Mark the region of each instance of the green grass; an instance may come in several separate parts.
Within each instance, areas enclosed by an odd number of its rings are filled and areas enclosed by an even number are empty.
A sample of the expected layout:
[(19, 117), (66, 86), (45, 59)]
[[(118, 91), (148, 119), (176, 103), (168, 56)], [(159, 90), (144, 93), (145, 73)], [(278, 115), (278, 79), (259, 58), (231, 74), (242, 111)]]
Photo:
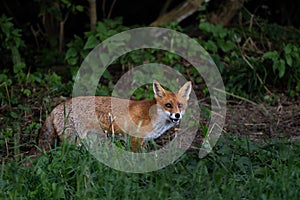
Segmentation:
[(291, 143), (283, 142), (273, 142), (269, 141), (268, 145), (260, 146), (245, 139), (228, 135), (220, 139), (213, 152), (203, 159), (199, 159), (197, 151), (185, 153), (179, 160), (163, 169), (153, 172), (141, 174), (132, 174), (114, 170), (100, 163), (82, 147), (64, 145), (35, 160), (31, 167), (22, 166), (19, 162), (13, 161), (6, 163), (2, 163), (0, 174), (0, 199), (173, 199), (298, 199), (300, 195), (300, 142)]

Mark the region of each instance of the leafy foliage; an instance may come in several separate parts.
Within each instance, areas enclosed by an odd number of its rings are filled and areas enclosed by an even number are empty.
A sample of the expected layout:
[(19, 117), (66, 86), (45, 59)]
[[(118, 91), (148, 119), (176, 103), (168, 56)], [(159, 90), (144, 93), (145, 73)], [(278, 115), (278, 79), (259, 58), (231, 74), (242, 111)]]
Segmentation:
[(295, 92), (300, 92), (300, 66), (300, 61), (299, 57), (300, 51), (300, 47), (294, 44), (289, 43), (283, 47), (283, 52), (273, 51), (269, 51), (263, 54), (262, 58), (265, 63), (268, 63), (268, 61), (271, 61), (272, 71), (273, 69), (273, 74), (278, 74), (278, 76), (275, 76), (275, 79), (279, 79), (283, 80), (287, 82), (288, 91), (294, 96)]
[(75, 35), (74, 41), (70, 42), (67, 46), (68, 46), (68, 50), (67, 50), (65, 59), (70, 66), (74, 66), (79, 67), (82, 61), (92, 49), (98, 45), (103, 41), (111, 36), (112, 36), (122, 31), (124, 31), (128, 29), (128, 28), (122, 25), (122, 18), (118, 18), (114, 20), (107, 19), (98, 22), (95, 30), (93, 31), (86, 32), (84, 37), (83, 39), (78, 36)]
[(23, 70), (26, 66), (25, 62), (22, 60), (20, 52), (20, 48), (25, 47), (24, 41), (22, 40), (21, 35), (21, 30), (17, 28), (15, 28), (13, 23), (11, 22), (13, 18), (8, 18), (5, 16), (1, 16), (0, 21), (1, 27), (0, 38), (2, 42), (0, 48), (3, 53), (4, 58), (2, 61), (2, 65), (6, 66), (7, 65), (13, 65), (13, 72), (16, 76), (19, 82), (23, 79), (24, 79), (25, 75), (23, 72)]
[[(272, 92), (278, 86), (287, 88), (287, 93), (293, 96), (299, 92), (300, 63), (299, 60), (300, 47), (294, 38), (286, 38), (282, 35), (282, 28), (278, 26), (265, 24), (261, 27), (252, 27), (250, 30), (245, 28), (235, 27), (230, 29), (222, 27), (221, 25), (213, 25), (203, 21), (198, 25), (203, 35), (199, 42), (211, 54), (221, 73), (227, 89), (232, 93), (240, 95), (248, 98), (252, 98), (259, 93), (263, 95), (271, 91), (267, 88), (272, 86)], [(278, 37), (282, 37), (282, 42), (278, 44)], [(272, 32), (263, 32), (272, 28)], [(279, 88), (276, 90), (280, 91), (284, 89)], [(269, 43), (269, 47), (263, 46)]]

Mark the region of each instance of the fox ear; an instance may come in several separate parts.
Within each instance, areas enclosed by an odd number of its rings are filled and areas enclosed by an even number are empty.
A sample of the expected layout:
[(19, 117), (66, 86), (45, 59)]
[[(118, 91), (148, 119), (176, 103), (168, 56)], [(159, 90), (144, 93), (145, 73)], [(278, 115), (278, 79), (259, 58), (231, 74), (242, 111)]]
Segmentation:
[(178, 92), (179, 95), (187, 100), (189, 99), (189, 96), (191, 92), (192, 86), (191, 81), (190, 81), (186, 83), (180, 88), (180, 90)]
[(154, 80), (153, 81), (153, 89), (155, 96), (155, 97), (159, 97), (161, 98), (165, 96), (165, 91), (159, 83), (158, 81)]

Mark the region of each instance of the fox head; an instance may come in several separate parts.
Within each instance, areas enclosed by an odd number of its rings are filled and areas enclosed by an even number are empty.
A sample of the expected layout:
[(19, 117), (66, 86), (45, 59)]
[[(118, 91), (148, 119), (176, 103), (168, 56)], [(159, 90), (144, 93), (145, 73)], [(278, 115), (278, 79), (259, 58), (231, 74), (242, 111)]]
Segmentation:
[(191, 81), (187, 82), (180, 88), (178, 92), (170, 92), (166, 90), (160, 85), (158, 81), (154, 80), (153, 83), (153, 88), (155, 96), (155, 99), (158, 106), (158, 109), (160, 109), (164, 115), (166, 119), (173, 123), (174, 125), (178, 125), (184, 114), (187, 107), (188, 102), (190, 93), (192, 88)]

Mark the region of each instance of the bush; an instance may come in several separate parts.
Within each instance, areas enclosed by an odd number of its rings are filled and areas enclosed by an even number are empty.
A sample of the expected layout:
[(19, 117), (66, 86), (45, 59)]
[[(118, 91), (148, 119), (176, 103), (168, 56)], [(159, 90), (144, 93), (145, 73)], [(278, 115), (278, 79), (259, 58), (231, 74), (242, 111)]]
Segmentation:
[[(264, 24), (260, 27), (254, 27), (250, 29), (247, 27), (242, 27), (225, 28), (220, 25), (216, 25), (210, 24), (204, 21), (200, 23), (199, 27), (202, 37), (199, 42), (211, 55), (220, 71), (228, 91), (247, 98), (253, 98), (258, 95), (265, 95), (273, 92), (285, 92), (292, 96), (300, 92), (300, 63), (299, 58), (300, 48), (293, 36), (288, 38), (281, 34), (285, 31), (279, 26)], [(264, 32), (271, 29), (272, 26), (273, 30), (269, 32)], [(282, 40), (277, 40), (280, 36)], [(294, 34), (298, 34), (296, 30)]]

